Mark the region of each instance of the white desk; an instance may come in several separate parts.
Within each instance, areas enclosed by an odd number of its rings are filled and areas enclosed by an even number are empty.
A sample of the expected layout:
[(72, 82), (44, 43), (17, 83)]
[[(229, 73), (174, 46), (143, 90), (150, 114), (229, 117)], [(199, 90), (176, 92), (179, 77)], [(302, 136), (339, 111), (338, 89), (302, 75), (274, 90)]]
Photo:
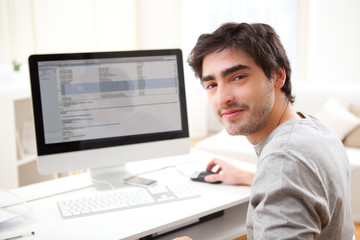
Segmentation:
[[(87, 188), (30, 201), (29, 205), (35, 212), (35, 222), (18, 229), (18, 233), (35, 231), (35, 235), (25, 239), (136, 239), (186, 223), (221, 210), (225, 210), (225, 214), (221, 217), (182, 230), (159, 239), (171, 239), (176, 236), (187, 235), (197, 240), (205, 239), (209, 240), (232, 239), (246, 234), (245, 224), (247, 207), (251, 188), (242, 186), (232, 186), (221, 184), (214, 184), (191, 182), (199, 190), (201, 197), (185, 200), (101, 214), (64, 220), (60, 215), (56, 202), (62, 199), (73, 198), (95, 191), (93, 187), (87, 187), (92, 184), (88, 173), (78, 175), (50, 181), (15, 189), (13, 191), (27, 200), (41, 197), (53, 193), (65, 191), (80, 187)], [(128, 169), (133, 172), (142, 172), (150, 166), (155, 169), (161, 166), (178, 165), (177, 168), (168, 168), (142, 175), (146, 177), (155, 178), (159, 181), (179, 180), (190, 181), (188, 177), (181, 174), (179, 170), (187, 175), (195, 171), (204, 169), (211, 156), (193, 150), (189, 155), (168, 159), (163, 159), (140, 162), (129, 164)], [(245, 167), (253, 167), (245, 163)]]

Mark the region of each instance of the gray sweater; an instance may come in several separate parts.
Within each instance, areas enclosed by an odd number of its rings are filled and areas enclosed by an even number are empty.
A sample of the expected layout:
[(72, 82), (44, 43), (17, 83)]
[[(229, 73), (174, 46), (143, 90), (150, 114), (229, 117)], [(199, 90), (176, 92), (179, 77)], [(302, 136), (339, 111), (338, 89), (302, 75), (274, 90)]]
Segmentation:
[(260, 143), (254, 147), (259, 159), (256, 173), (254, 178), (247, 217), (247, 239), (312, 239), (343, 240), (352, 239), (354, 228), (351, 216), (350, 191), (350, 169), (348, 159), (341, 141), (333, 131), (328, 127), (309, 115), (303, 114), (307, 118), (287, 121), (278, 127)]

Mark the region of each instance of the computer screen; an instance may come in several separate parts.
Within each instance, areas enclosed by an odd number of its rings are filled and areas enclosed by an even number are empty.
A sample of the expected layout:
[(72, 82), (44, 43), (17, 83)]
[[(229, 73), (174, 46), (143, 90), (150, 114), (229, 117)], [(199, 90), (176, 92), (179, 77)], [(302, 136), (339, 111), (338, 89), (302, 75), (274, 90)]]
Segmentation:
[(38, 158), (38, 171), (43, 174), (56, 173), (80, 169), (109, 167), (123, 164), (127, 162), (183, 154), (190, 150), (187, 116), (184, 77), (181, 49), (169, 49), (167, 50), (155, 50), (133, 51), (33, 55), (29, 57), (29, 63), (34, 117)]

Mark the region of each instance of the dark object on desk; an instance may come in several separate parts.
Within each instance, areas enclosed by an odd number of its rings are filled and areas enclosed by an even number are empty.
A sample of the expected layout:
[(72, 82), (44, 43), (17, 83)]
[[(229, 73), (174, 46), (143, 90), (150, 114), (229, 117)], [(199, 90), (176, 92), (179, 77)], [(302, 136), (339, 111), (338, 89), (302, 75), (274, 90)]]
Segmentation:
[(14, 236), (14, 237), (6, 238), (3, 240), (17, 239), (26, 237), (30, 236), (35, 235), (35, 233), (33, 230), (32, 232), (26, 233), (19, 235)]
[(215, 184), (221, 183), (221, 181), (211, 182), (207, 182), (203, 179), (208, 175), (213, 174), (215, 174), (215, 172), (209, 171), (204, 171), (200, 172), (197, 172), (192, 175), (194, 176), (191, 176), (191, 180), (200, 182), (204, 182), (208, 183)]

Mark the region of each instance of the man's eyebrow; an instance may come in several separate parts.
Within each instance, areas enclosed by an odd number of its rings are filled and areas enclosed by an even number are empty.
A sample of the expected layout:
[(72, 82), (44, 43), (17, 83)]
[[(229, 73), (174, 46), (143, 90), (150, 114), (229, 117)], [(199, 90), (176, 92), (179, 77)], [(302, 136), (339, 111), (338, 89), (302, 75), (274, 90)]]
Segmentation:
[(211, 75), (209, 75), (201, 77), (201, 82), (203, 82), (210, 81), (215, 79), (215, 77)]
[(232, 67), (226, 69), (222, 71), (221, 75), (223, 76), (221, 77), (225, 77), (230, 74), (240, 70), (246, 69), (250, 69), (250, 67), (245, 65), (239, 64), (240, 65), (236, 65)]
[[(245, 65), (239, 64), (226, 69), (221, 72), (222, 77), (225, 77), (230, 74), (243, 69), (251, 69), (250, 67)], [(201, 82), (204, 82), (213, 80), (216, 78), (212, 75), (209, 75), (201, 77)]]

